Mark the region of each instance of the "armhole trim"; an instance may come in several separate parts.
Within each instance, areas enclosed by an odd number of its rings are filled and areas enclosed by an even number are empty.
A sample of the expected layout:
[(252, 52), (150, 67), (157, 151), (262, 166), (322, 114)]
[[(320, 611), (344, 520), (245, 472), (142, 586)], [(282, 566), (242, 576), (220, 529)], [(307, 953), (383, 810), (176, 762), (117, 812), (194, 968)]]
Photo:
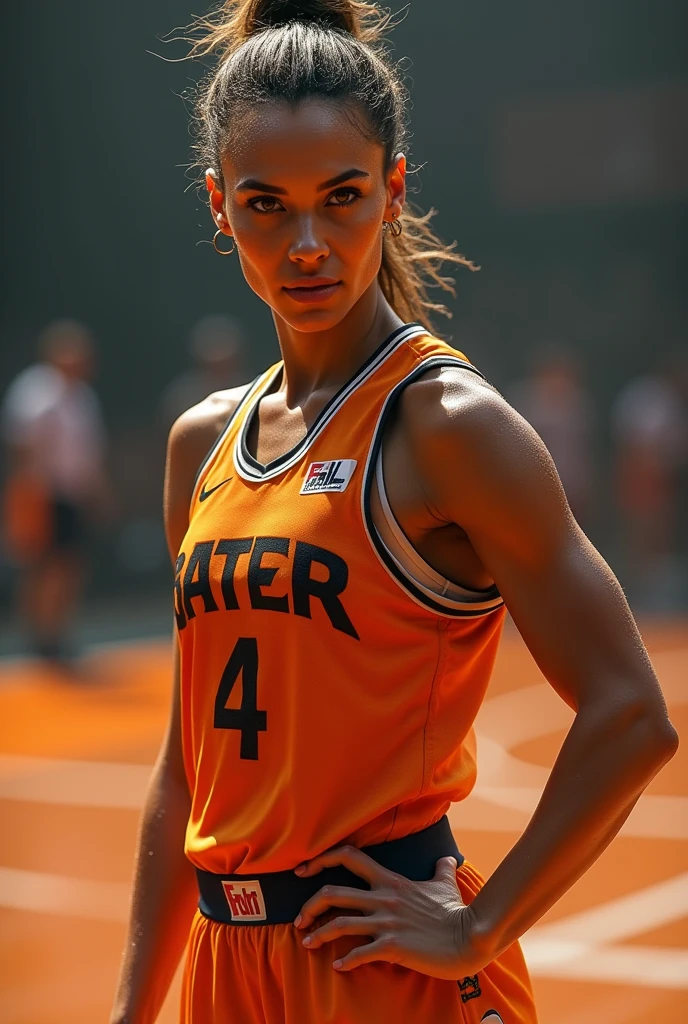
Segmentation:
[[(398, 585), (417, 603), (443, 616), (456, 617), (475, 617), (489, 614), (501, 608), (504, 603), (496, 585), (484, 590), (474, 590), (448, 580), (431, 567), (413, 547), (396, 520), (386, 493), (382, 460), (382, 439), (385, 425), (402, 391), (409, 385), (430, 369), (448, 366), (456, 366), (470, 371), (485, 379), (477, 369), (464, 360), (440, 356), (427, 359), (421, 363), (391, 391), (386, 400), (376, 425), (366, 465), (362, 490), (362, 508), (364, 525), (371, 544), (382, 564)], [(377, 484), (379, 498), (385, 522), (385, 537), (381, 536), (373, 520), (370, 497), (374, 479)]]

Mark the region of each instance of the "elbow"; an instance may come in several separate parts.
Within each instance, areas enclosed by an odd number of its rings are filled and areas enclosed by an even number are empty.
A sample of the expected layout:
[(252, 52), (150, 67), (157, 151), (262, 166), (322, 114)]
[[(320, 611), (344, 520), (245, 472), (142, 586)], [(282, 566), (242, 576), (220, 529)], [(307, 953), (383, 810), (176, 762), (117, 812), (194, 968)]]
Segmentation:
[[(649, 699), (636, 696), (598, 706), (594, 709), (579, 709), (579, 714), (587, 720), (596, 746), (616, 751), (616, 756), (629, 763), (633, 763), (646, 784), (676, 753), (679, 743), (677, 732), (668, 717), (666, 707), (662, 699), (653, 695)], [(592, 711), (592, 717), (588, 717), (587, 711)]]
[(662, 721), (656, 725), (655, 730), (656, 734), (655, 741), (659, 763), (659, 767), (662, 767), (672, 759), (678, 750), (679, 742), (678, 733), (666, 715), (665, 713)]
[(669, 719), (663, 702), (649, 706), (644, 704), (633, 709), (631, 726), (645, 754), (645, 758), (653, 775), (669, 762), (678, 749), (679, 741), (677, 732)]

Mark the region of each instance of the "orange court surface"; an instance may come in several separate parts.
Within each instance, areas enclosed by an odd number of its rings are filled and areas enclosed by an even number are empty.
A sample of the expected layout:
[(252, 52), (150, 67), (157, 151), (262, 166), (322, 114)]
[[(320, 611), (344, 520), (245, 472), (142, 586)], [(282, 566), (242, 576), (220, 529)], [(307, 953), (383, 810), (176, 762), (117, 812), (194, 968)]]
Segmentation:
[[(166, 719), (171, 642), (156, 640), (91, 648), (78, 681), (56, 676), (30, 659), (0, 660), (0, 943), (1, 947), (0, 1018), (4, 1024), (95, 1024), (107, 1022), (123, 939), (139, 808)], [(524, 939), (542, 1024), (651, 1024), (688, 1019), (688, 757), (684, 747), (649, 788), (615, 841), (590, 871)], [(485, 874), (489, 874), (517, 838), (536, 803), (572, 715), (543, 679), (513, 628), (504, 639), (490, 691), (478, 719), (479, 779), (471, 798), (452, 809), (451, 820), (462, 852)], [(688, 722), (688, 622), (650, 623), (643, 630), (679, 734)], [(174, 1024), (178, 989), (174, 987), (160, 1018), (161, 1024)]]

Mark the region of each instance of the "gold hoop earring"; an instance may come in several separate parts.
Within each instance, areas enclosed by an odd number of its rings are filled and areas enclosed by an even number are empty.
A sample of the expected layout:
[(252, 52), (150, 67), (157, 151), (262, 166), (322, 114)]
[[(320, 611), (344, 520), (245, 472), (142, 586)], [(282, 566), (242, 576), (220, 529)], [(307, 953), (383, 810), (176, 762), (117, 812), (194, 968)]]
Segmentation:
[(232, 248), (228, 250), (223, 250), (219, 248), (217, 242), (218, 236), (224, 234), (221, 229), (218, 229), (213, 238), (212, 243), (215, 250), (219, 255), (226, 256), (230, 255), (234, 252), (236, 248), (236, 244), (232, 238)]

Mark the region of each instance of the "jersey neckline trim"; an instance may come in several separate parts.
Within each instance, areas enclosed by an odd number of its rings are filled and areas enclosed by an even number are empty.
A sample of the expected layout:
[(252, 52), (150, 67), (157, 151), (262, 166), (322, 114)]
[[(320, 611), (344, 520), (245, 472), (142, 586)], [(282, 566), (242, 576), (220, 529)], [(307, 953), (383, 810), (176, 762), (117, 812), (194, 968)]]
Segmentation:
[(257, 389), (253, 391), (253, 402), (244, 416), (234, 448), (234, 464), (239, 475), (246, 480), (256, 482), (272, 479), (282, 474), (300, 461), (303, 456), (345, 402), (389, 357), (401, 345), (416, 336), (429, 334), (427, 329), (416, 322), (396, 329), (367, 359), (348, 382), (328, 401), (298, 444), (265, 466), (255, 459), (248, 450), (246, 439), (250, 426), (257, 411), (259, 399), (274, 382), (282, 367), (282, 363), (278, 364), (258, 394)]
[[(434, 356), (423, 361), (414, 370), (395, 386), (386, 399), (375, 428), (366, 464), (361, 495), (363, 520), (370, 543), (384, 567), (401, 588), (418, 604), (443, 616), (454, 617), (476, 617), (492, 613), (503, 606), (504, 601), (495, 585), (485, 590), (475, 590), (452, 583), (452, 589), (462, 591), (462, 598), (440, 595), (413, 579), (389, 550), (380, 536), (373, 520), (370, 497), (372, 486), (380, 456), (384, 427), (399, 395), (407, 386), (431, 369), (452, 366), (456, 366), (469, 370), (484, 379), (483, 375), (471, 364), (461, 359), (444, 356)], [(416, 558), (422, 560), (416, 551), (412, 548)]]

